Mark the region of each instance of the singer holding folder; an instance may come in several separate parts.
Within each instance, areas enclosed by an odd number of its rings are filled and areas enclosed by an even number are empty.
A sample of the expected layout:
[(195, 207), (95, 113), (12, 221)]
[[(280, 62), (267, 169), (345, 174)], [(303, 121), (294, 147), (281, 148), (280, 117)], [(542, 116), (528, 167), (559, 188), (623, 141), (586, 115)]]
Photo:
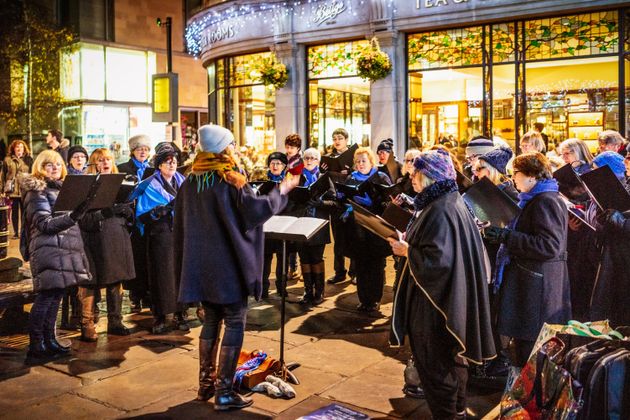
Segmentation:
[[(284, 208), (288, 200), (287, 194), (297, 185), (299, 178), (286, 179), (266, 195), (257, 196), (239, 171), (237, 159), (229, 147), (235, 138), (230, 131), (217, 125), (204, 125), (199, 130), (199, 150), (192, 164), (192, 171), (179, 189), (175, 205), (174, 237), (176, 273), (181, 276), (179, 301), (183, 303), (202, 302), (205, 312), (199, 347), (200, 364), (198, 400), (206, 401), (215, 395), (214, 410), (240, 409), (253, 404), (251, 399), (242, 397), (233, 390), (233, 379), (243, 341), (248, 295), (260, 301), (262, 290), (263, 246), (264, 242), (263, 223)], [(220, 323), (225, 325), (219, 353)]]
[(424, 152), (415, 159), (412, 180), (416, 195), (414, 202), (416, 213), (407, 230), (405, 239), (389, 239), (393, 254), (407, 259), (395, 296), (390, 341), (393, 346), (403, 346), (405, 336), (409, 337), (412, 352), (429, 407), (434, 419), (459, 418), (466, 413), (467, 362), (478, 364), (495, 356), (490, 319), (487, 283), (489, 272), (480, 234), (470, 213), (458, 191), (456, 173), (447, 150)]

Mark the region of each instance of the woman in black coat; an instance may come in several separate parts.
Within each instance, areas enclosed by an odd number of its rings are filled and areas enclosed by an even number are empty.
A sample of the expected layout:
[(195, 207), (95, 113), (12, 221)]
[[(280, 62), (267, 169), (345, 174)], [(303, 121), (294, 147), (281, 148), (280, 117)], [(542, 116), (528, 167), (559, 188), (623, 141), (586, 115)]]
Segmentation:
[(155, 157), (156, 172), (139, 184), (134, 194), (136, 198), (136, 226), (147, 239), (147, 245), (149, 282), (152, 299), (152, 311), (154, 319), (153, 334), (159, 334), (167, 332), (169, 328), (166, 324), (166, 315), (175, 314), (175, 323), (180, 330), (185, 331), (189, 330), (185, 315), (186, 307), (177, 304), (177, 300), (179, 288), (179, 275), (175, 273), (173, 250), (174, 246), (173, 237), (173, 219), (174, 202), (178, 189), (184, 181), (184, 176), (177, 172), (177, 152), (172, 146), (162, 146)]
[(489, 274), (487, 259), (478, 229), (458, 191), (455, 168), (447, 151), (438, 150), (422, 153), (414, 162), (416, 170), (412, 178), (417, 195), (414, 200), (415, 214), (403, 240), (389, 240), (393, 253), (405, 261), (399, 286), (396, 292), (392, 317), (392, 333), (390, 339), (393, 346), (404, 345), (404, 337), (408, 334), (413, 355), (427, 401), (434, 418), (447, 419), (466, 414), (467, 362), (478, 364), (495, 356), (491, 329), (487, 285)]
[[(324, 301), (325, 279), (325, 265), (323, 256), (326, 244), (330, 243), (330, 230), (328, 224), (307, 242), (299, 245), (298, 252), (300, 257), (301, 269), (304, 281), (304, 295), (297, 303), (308, 305), (319, 305)], [(304, 165), (300, 179), (300, 186), (308, 187), (317, 181), (320, 176), (319, 166), (321, 155), (317, 149), (309, 148), (304, 152), (303, 159)], [(299, 210), (300, 216), (313, 217), (328, 220), (329, 214), (321, 197), (315, 197)]]
[(69, 353), (70, 349), (56, 342), (55, 326), (59, 305), (66, 288), (89, 281), (90, 275), (80, 231), (76, 223), (84, 214), (90, 202), (84, 203), (76, 210), (71, 213), (65, 212), (53, 214), (53, 208), (66, 173), (65, 163), (56, 151), (48, 150), (40, 153), (34, 163), (33, 175), (22, 177), (21, 184), (23, 196), (25, 224), (23, 243), (27, 246), (21, 250), (25, 261), (29, 261), (33, 277), (33, 289), (37, 294), (30, 315), (30, 342), (27, 357), (27, 364), (40, 362), (52, 357)]
[[(359, 301), (358, 310), (362, 312), (369, 312), (378, 311), (383, 293), (385, 281), (385, 273), (386, 257), (391, 254), (388, 244), (382, 239), (355, 223), (353, 219), (348, 219), (344, 226), (343, 247), (345, 254), (354, 261), (357, 278), (357, 290)], [(354, 157), (354, 163), (355, 171), (350, 174), (346, 180), (346, 185), (357, 185), (367, 181), (383, 185), (392, 184), (386, 174), (377, 171), (375, 155), (369, 147), (361, 147), (356, 150)], [(351, 197), (354, 201), (374, 214), (381, 215), (384, 209), (381, 202), (366, 193), (362, 196)], [(377, 179), (370, 178), (376, 174)]]
[[(123, 294), (122, 281), (135, 278), (134, 263), (128, 225), (134, 217), (130, 204), (117, 204), (110, 208), (89, 211), (79, 224), (81, 229), (86, 252), (90, 265), (90, 270), (93, 278), (90, 284), (79, 288), (79, 295), (82, 305), (82, 314), (81, 339), (89, 342), (96, 341), (98, 337), (94, 325), (96, 303), (100, 300), (101, 288), (106, 288), (106, 295), (108, 315), (108, 334), (117, 335), (127, 335), (131, 332), (122, 322), (122, 306)], [(110, 151), (106, 149), (96, 149), (90, 156), (88, 173), (112, 174), (118, 172)]]
[[(283, 209), (287, 202), (286, 194), (297, 185), (298, 177), (285, 181), (267, 195), (257, 196), (240, 171), (230, 145), (235, 139), (230, 131), (217, 125), (204, 125), (198, 131), (200, 140), (191, 173), (178, 192), (175, 208), (174, 234), (176, 271), (181, 277), (179, 301), (183, 303), (202, 302), (204, 307), (204, 322), (200, 337), (200, 363), (198, 400), (207, 400), (215, 395), (215, 411), (246, 407), (252, 404), (251, 399), (243, 398), (233, 390), (233, 379), (243, 340), (248, 296), (252, 296), (257, 300), (261, 299), (264, 233), (263, 223)], [(224, 330), (218, 362), (219, 331), (222, 322)]]
[(520, 193), (518, 206), (522, 209), (520, 215), (505, 229), (493, 227), (485, 229), (484, 235), (489, 242), (501, 244), (497, 257), (494, 287), (499, 292), (498, 333), (513, 339), (515, 353), (511, 364), (520, 368), (526, 363), (543, 323), (564, 324), (571, 318), (570, 289), (566, 259), (568, 216), (567, 208), (559, 195), (557, 182), (552, 177), (550, 164), (546, 157), (537, 151), (518, 156), (514, 161), (514, 181)]

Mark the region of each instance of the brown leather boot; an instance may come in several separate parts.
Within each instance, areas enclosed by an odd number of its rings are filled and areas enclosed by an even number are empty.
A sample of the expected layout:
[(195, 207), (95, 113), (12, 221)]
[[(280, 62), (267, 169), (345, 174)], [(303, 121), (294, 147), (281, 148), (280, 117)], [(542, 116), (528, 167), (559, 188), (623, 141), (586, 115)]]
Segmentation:
[(98, 339), (94, 324), (94, 291), (95, 290), (83, 287), (79, 287), (78, 295), (81, 302), (82, 311), (81, 324), (81, 341), (94, 342)]
[(241, 348), (239, 347), (223, 346), (221, 347), (218, 372), (216, 383), (216, 390), (214, 408), (217, 411), (221, 411), (233, 409), (241, 409), (249, 406), (253, 404), (252, 399), (240, 396), (233, 388), (233, 380)]
[(322, 303), (324, 299), (325, 281), (325, 263), (322, 261), (314, 265), (311, 265), (312, 269), (312, 280), (314, 288), (314, 295), (312, 303), (314, 305), (318, 305)]
[(213, 397), (215, 392), (215, 385), (217, 368), (217, 360), (219, 345), (219, 340), (215, 339), (214, 340), (200, 339), (199, 346), (199, 361), (200, 365), (199, 370), (199, 387), (196, 399), (198, 401), (206, 401)]

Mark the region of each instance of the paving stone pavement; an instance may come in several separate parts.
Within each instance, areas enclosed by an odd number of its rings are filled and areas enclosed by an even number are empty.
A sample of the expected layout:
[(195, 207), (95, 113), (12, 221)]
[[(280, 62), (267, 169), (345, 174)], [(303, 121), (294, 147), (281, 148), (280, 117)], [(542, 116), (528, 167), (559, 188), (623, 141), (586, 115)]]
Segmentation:
[[(179, 332), (158, 336), (149, 333), (152, 320), (149, 313), (126, 315), (126, 322), (134, 327), (134, 333), (126, 337), (109, 337), (102, 332), (97, 343), (83, 343), (75, 337), (70, 339), (74, 351), (71, 358), (29, 368), (22, 364), (26, 351), (0, 347), (0, 419), (108, 419), (112, 418), (175, 419), (219, 418), (232, 419), (294, 419), (332, 403), (338, 403), (376, 418), (403, 418), (426, 419), (431, 417), (425, 401), (407, 398), (402, 394), (403, 370), (410, 351), (406, 348), (392, 348), (387, 344), (394, 272), (390, 258), (387, 269), (387, 284), (380, 316), (369, 317), (356, 311), (356, 287), (349, 282), (326, 286), (326, 301), (319, 307), (308, 310), (294, 304), (287, 304), (285, 359), (302, 364), (294, 372), (302, 383), (295, 386), (297, 396), (293, 399), (275, 399), (259, 394), (253, 395), (254, 405), (240, 412), (215, 413), (210, 403), (195, 402), (197, 384), (199, 323), (188, 333)], [(272, 357), (278, 358), (280, 349), (280, 299), (274, 294), (263, 302), (251, 302), (243, 348), (264, 350)], [(484, 415), (498, 403), (501, 394), (497, 391), (469, 388), (469, 405), (477, 414)], [(293, 281), (289, 285), (290, 300), (296, 300), (301, 292), (301, 283)], [(332, 273), (332, 257), (327, 249), (327, 272)], [(105, 322), (99, 325), (99, 331), (103, 331)]]

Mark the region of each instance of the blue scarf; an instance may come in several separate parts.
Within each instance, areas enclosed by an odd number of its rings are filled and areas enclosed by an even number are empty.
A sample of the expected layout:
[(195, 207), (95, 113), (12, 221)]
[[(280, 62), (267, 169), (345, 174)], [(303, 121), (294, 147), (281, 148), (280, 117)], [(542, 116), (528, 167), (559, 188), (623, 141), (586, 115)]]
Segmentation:
[(148, 159), (143, 162), (138, 161), (135, 157), (132, 157), (131, 160), (133, 162), (136, 167), (136, 173), (138, 177), (139, 180), (142, 180), (145, 171), (150, 165)]
[(271, 181), (276, 182), (282, 182), (285, 176), (285, 171), (284, 171), (279, 175), (273, 175), (270, 170), (267, 173), (268, 180)]
[(416, 211), (420, 211), (437, 199), (449, 193), (458, 191), (458, 186), (455, 180), (449, 179), (438, 181), (432, 184), (418, 193), (414, 199), (414, 207)]
[(252, 357), (241, 365), (237, 367), (234, 376), (234, 382), (238, 390), (243, 379), (246, 374), (255, 370), (264, 362), (267, 357), (266, 353), (262, 351), (257, 351)]
[(312, 184), (319, 178), (320, 172), (319, 168), (320, 167), (316, 166), (313, 171), (310, 171), (305, 168), (302, 171), (302, 173), (306, 179), (304, 186), (308, 186)]
[(85, 174), (85, 168), (82, 170), (75, 169), (72, 165), (68, 165), (67, 168), (67, 170), (68, 174), (73, 175), (81, 175)]
[[(524, 209), (525, 207), (533, 198), (542, 193), (549, 192), (558, 192), (558, 182), (554, 179), (540, 179), (529, 192), (519, 193), (518, 196), (519, 200), (518, 204), (519, 208)], [(502, 243), (499, 248), (496, 258), (496, 267), (493, 280), (493, 286), (494, 293), (497, 293), (503, 280), (503, 276), (505, 269), (510, 262), (510, 255), (508, 250), (506, 244)], [(519, 217), (518, 215), (508, 224), (507, 228), (511, 230), (515, 230)]]
[[(141, 234), (144, 235), (145, 225), (140, 221), (140, 216), (150, 211), (158, 205), (166, 205), (175, 199), (174, 195), (163, 187), (166, 182), (158, 169), (154, 174), (140, 183), (136, 188), (130, 199), (137, 199), (136, 204), (136, 224)], [(181, 173), (175, 172), (174, 177), (177, 187), (177, 191), (185, 179)]]
[(355, 181), (363, 182), (365, 181), (377, 172), (378, 169), (375, 167), (367, 174), (362, 174), (361, 172), (357, 171), (353, 171), (351, 175), (352, 179), (357, 180)]

